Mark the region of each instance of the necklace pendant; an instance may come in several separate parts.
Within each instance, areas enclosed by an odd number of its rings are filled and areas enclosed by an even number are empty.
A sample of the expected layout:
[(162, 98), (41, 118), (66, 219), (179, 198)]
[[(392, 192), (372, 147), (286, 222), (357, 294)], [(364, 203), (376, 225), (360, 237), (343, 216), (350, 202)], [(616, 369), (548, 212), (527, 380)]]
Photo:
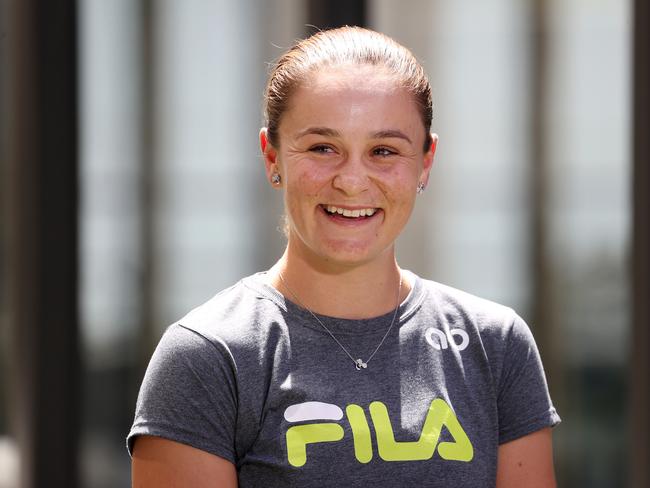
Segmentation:
[[(345, 347), (327, 327), (310, 309), (303, 305), (299, 298), (289, 287), (285, 281), (281, 273), (278, 270), (278, 276), (283, 285), (295, 299), (300, 306), (308, 311), (314, 319), (329, 335), (340, 347), (345, 353), (349, 359), (353, 360), (356, 370), (359, 371), (363, 369), (367, 369), (367, 362), (365, 362), (360, 358), (354, 360), (352, 355)], [(391, 322), (383, 337), (373, 352), (368, 356), (370, 361), (372, 359), (382, 346), (391, 331), (396, 320), (399, 309), (399, 299), (402, 287), (402, 277), (400, 272), (399, 280), (396, 299), (396, 305)]]

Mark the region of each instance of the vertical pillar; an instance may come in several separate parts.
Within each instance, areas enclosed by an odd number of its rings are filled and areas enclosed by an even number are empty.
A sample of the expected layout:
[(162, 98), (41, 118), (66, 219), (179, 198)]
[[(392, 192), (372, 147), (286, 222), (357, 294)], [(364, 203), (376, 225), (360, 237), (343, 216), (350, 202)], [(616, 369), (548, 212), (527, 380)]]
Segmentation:
[(137, 382), (133, 387), (133, 394), (138, 390), (140, 380), (145, 370), (156, 342), (154, 285), (155, 217), (155, 140), (156, 114), (155, 110), (156, 88), (154, 78), (156, 54), (155, 33), (155, 7), (154, 0), (141, 0), (140, 5), (141, 10), (140, 21), (140, 42), (142, 53), (142, 60), (140, 78), (141, 107), (140, 128), (142, 139), (140, 154), (141, 158), (139, 193), (140, 233), (139, 259), (141, 266), (139, 285), (140, 295), (140, 313), (138, 341), (138, 372), (135, 376)]
[(256, 224), (263, 201), (258, 200), (254, 185), (263, 183), (263, 169), (258, 150), (260, 76), (263, 65), (260, 54), (264, 41), (260, 39), (258, 26), (267, 21), (257, 0), (209, 2), (201, 0), (159, 0), (154, 3), (152, 76), (154, 99), (149, 101), (153, 134), (152, 160), (155, 165), (151, 210), (153, 222), (151, 251), (152, 257), (152, 298), (150, 307), (157, 337), (166, 326), (220, 290), (261, 267), (255, 262), (259, 242)]
[(322, 30), (338, 27), (344, 25), (366, 26), (367, 22), (367, 9), (365, 0), (309, 0), (308, 7), (308, 24)]
[(556, 280), (552, 275), (553, 264), (550, 256), (548, 228), (550, 224), (547, 214), (548, 199), (550, 192), (547, 146), (548, 137), (547, 124), (548, 97), (547, 56), (546, 37), (548, 32), (547, 19), (547, 0), (536, 0), (532, 3), (531, 18), (531, 41), (530, 45), (531, 59), (529, 80), (530, 80), (530, 174), (531, 215), (530, 222), (531, 245), (532, 297), (532, 323), (535, 327), (535, 335), (541, 354), (545, 361), (545, 368), (551, 380), (552, 396), (557, 404), (563, 388), (560, 388), (562, 351), (560, 347), (554, 347), (556, 322), (554, 310), (557, 310), (552, 291)]
[(21, 464), (21, 487), (27, 488), (60, 486), (77, 487), (78, 376), (79, 370), (77, 301), (77, 44), (77, 6), (75, 1), (43, 2), (35, 0), (8, 1), (3, 7), (8, 30), (6, 36), (9, 73), (7, 77), (7, 169), (2, 191), (7, 210), (8, 298), (8, 322), (12, 329), (11, 368), (12, 389), (15, 399), (13, 426), (19, 444)]
[(631, 413), (629, 429), (631, 461), (630, 471), (632, 488), (640, 488), (650, 486), (650, 470), (648, 460), (650, 456), (650, 394), (648, 388), (650, 380), (650, 228), (648, 220), (650, 215), (650, 139), (647, 134), (650, 127), (650, 31), (647, 27), (650, 20), (650, 5), (645, 0), (635, 0), (634, 7), (633, 110), (633, 165), (633, 259), (632, 263), (633, 297), (632, 363), (630, 370)]

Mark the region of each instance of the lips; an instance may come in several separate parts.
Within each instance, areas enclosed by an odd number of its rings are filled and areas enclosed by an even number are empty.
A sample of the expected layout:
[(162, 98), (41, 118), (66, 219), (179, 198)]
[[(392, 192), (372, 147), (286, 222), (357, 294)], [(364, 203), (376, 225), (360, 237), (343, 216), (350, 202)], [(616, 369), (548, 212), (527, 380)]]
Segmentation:
[(360, 208), (352, 209), (339, 207), (332, 205), (322, 205), (322, 207), (327, 214), (334, 216), (341, 216), (346, 218), (353, 219), (365, 218), (373, 216), (379, 209), (374, 207)]

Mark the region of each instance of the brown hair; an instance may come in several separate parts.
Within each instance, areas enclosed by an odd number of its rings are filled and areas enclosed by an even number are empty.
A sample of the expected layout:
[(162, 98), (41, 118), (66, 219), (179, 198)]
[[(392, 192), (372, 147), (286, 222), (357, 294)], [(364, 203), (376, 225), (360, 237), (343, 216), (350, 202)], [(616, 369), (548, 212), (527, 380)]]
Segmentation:
[(425, 71), (409, 50), (384, 34), (358, 27), (347, 26), (329, 30), (321, 31), (297, 43), (280, 57), (271, 70), (265, 93), (264, 115), (270, 143), (279, 148), (278, 130), (282, 115), (287, 109), (289, 101), (294, 91), (312, 72), (331, 66), (348, 64), (380, 66), (396, 77), (397, 81), (412, 94), (420, 112), (425, 132), (425, 152), (429, 150), (431, 142), (429, 133), (432, 119), (432, 105), (431, 88)]

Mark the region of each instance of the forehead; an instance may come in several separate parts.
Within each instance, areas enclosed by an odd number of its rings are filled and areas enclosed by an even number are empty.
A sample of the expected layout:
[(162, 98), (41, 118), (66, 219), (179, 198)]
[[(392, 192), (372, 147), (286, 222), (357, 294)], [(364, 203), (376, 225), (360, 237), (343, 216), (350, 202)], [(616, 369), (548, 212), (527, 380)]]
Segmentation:
[(379, 67), (364, 65), (325, 66), (311, 73), (296, 89), (290, 98), (287, 110), (283, 116), (280, 126), (309, 124), (348, 127), (367, 127), (377, 125), (385, 126), (400, 125), (403, 129), (410, 128), (420, 130), (422, 125), (420, 112), (412, 94), (404, 88), (394, 75)]
[(359, 65), (353, 64), (343, 64), (341, 65), (326, 65), (316, 70), (313, 70), (303, 81), (300, 86), (309, 89), (315, 90), (355, 88), (356, 89), (366, 89), (369, 91), (389, 92), (402, 91), (404, 89), (396, 75), (390, 72), (385, 67), (366, 64)]

